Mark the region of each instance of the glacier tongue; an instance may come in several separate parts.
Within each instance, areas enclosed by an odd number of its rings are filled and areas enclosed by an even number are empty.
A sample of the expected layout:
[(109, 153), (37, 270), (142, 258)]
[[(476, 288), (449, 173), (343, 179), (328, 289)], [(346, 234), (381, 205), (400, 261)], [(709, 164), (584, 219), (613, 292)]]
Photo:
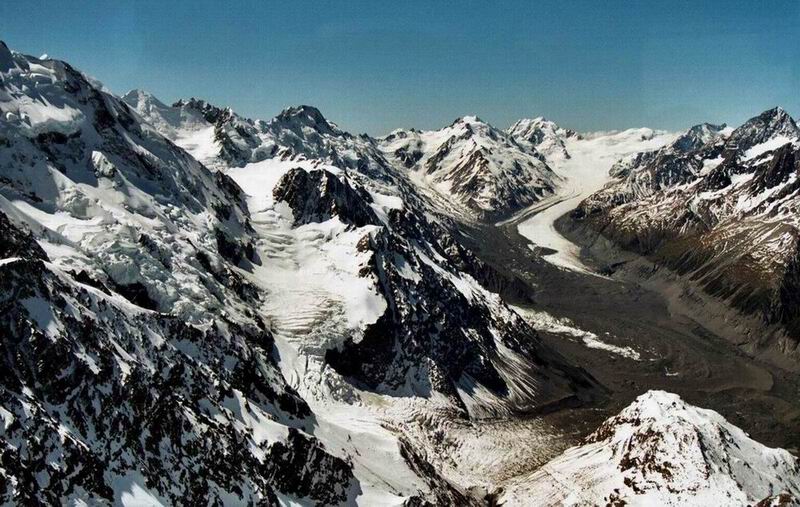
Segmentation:
[[(642, 128), (617, 132), (558, 137), (571, 156), (558, 158), (551, 162), (558, 173), (564, 180), (554, 195), (524, 211), (512, 219), (519, 222), (518, 228), (521, 235), (527, 238), (537, 247), (544, 249), (543, 258), (560, 267), (594, 275), (579, 259), (579, 247), (566, 239), (554, 229), (554, 223), (558, 218), (575, 208), (583, 199), (600, 189), (612, 179), (609, 171), (613, 164), (623, 157), (641, 151), (657, 149), (674, 139), (674, 134)], [(555, 133), (562, 129), (550, 128)]]

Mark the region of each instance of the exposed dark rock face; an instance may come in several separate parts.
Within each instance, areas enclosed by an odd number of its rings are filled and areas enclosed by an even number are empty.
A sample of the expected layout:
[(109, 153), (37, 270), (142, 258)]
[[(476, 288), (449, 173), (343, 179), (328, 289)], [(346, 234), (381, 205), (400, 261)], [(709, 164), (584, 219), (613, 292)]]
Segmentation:
[(370, 206), (372, 200), (368, 192), (362, 187), (353, 188), (346, 177), (341, 180), (328, 171), (322, 170), (307, 171), (297, 168), (289, 171), (284, 175), (273, 190), (274, 200), (287, 202), (292, 210), (296, 226), (314, 222), (325, 222), (335, 215), (344, 223), (361, 227), (368, 224), (377, 225), (381, 223)]
[(540, 117), (533, 119), (522, 119), (514, 123), (506, 132), (520, 144), (532, 146), (543, 155), (543, 159), (567, 159), (571, 158), (564, 141), (571, 138), (580, 138), (579, 134), (573, 130), (561, 128), (552, 121)]
[(757, 145), (778, 137), (796, 138), (800, 130), (792, 117), (780, 106), (763, 112), (759, 116), (752, 118), (732, 132), (726, 143), (730, 148), (745, 151)]
[(2, 242), (0, 242), (0, 259), (12, 257), (17, 257), (34, 259), (49, 260), (46, 254), (33, 237), (29, 231), (25, 231), (14, 225), (9, 218), (4, 212), (0, 211), (0, 238), (2, 238)]
[[(582, 397), (601, 393), (595, 382), (586, 372), (571, 366), (541, 343), (535, 331), (493, 295), (481, 288), (476, 278), (501, 277), (464, 247), (441, 223), (431, 220), (409, 200), (403, 210), (392, 210), (386, 224), (374, 219), (370, 223), (383, 225), (367, 234), (359, 245), (359, 250), (373, 252), (372, 261), (362, 270), (362, 276), (374, 277), (379, 291), (389, 305), (387, 311), (357, 339), (349, 339), (339, 348), (328, 351), (326, 359), (336, 370), (369, 388), (388, 393), (426, 395), (434, 390), (455, 398), (471, 396), (477, 383), (491, 390), (499, 400), (496, 405), (469, 409), (472, 415), (478, 417), (514, 412), (526, 412), (551, 401), (575, 395)], [(347, 206), (337, 205), (337, 217), (350, 224), (360, 212), (368, 209), (368, 195), (343, 184), (318, 184), (322, 177), (336, 178), (316, 171), (301, 177), (302, 169), (288, 173), (276, 190), (276, 198), (296, 196), (296, 188), (304, 188), (301, 203), (323, 203), (299, 214), (317, 221), (331, 217), (331, 188), (338, 188), (340, 196), (348, 193)], [(290, 192), (289, 182), (304, 182)], [(522, 369), (511, 374), (512, 367)]]

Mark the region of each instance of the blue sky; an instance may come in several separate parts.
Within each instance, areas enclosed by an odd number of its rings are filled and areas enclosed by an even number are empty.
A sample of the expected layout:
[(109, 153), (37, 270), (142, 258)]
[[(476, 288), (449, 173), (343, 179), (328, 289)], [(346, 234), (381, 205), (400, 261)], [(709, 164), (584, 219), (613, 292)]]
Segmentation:
[(800, 116), (800, 1), (730, 2), (591, 2), (383, 1), (192, 2), (168, 1), (64, 2), (4, 0), (0, 5), (0, 37), (17, 51), (67, 60), (120, 95), (133, 87), (148, 89), (167, 103), (184, 96), (202, 97), (251, 117), (270, 118), (289, 105), (312, 104), (347, 130), (378, 135), (398, 127), (438, 128), (465, 114), (475, 114), (503, 129), (519, 117), (545, 116), (579, 131), (644, 126), (677, 129), (702, 121), (738, 123), (776, 104)]

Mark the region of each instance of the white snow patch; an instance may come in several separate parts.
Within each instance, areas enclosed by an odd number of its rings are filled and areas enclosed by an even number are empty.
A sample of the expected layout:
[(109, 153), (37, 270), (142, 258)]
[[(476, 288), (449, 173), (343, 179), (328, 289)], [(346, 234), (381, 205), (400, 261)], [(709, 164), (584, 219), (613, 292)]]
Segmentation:
[(754, 146), (749, 149), (744, 153), (743, 160), (747, 161), (756, 158), (764, 153), (774, 150), (788, 143), (794, 142), (798, 139), (793, 139), (786, 136), (777, 136), (769, 140)]
[(511, 306), (515, 311), (525, 318), (534, 329), (551, 333), (567, 335), (579, 339), (589, 348), (602, 350), (637, 361), (641, 361), (641, 354), (631, 347), (625, 346), (619, 346), (607, 343), (601, 340), (597, 334), (583, 330), (575, 326), (569, 319), (563, 318), (557, 318), (545, 312), (516, 306)]

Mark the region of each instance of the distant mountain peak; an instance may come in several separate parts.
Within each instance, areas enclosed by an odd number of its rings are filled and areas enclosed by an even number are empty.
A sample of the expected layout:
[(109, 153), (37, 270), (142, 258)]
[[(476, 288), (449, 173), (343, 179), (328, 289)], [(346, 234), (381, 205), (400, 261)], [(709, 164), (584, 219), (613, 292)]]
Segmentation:
[(773, 139), (781, 137), (792, 139), (800, 138), (800, 129), (793, 118), (782, 107), (774, 107), (750, 119), (732, 132), (729, 138), (730, 146), (735, 146), (741, 149), (746, 149)]
[(300, 105), (286, 108), (275, 117), (273, 121), (277, 121), (281, 123), (298, 124), (316, 129), (316, 130), (329, 131), (337, 130), (336, 125), (327, 120), (318, 108), (308, 105)]
[(569, 159), (570, 156), (564, 144), (565, 139), (577, 136), (575, 131), (563, 128), (554, 122), (540, 116), (532, 119), (524, 118), (517, 121), (505, 132), (518, 142), (534, 148), (550, 160)]
[(789, 117), (789, 115), (786, 110), (779, 106), (776, 106), (763, 112), (758, 116), (767, 118), (772, 117), (782, 119)]
[(687, 152), (693, 150), (698, 149), (710, 141), (720, 136), (728, 126), (725, 123), (718, 125), (707, 123), (702, 123), (692, 127), (676, 139), (671, 145), (675, 149), (683, 152)]
[(486, 122), (476, 115), (467, 115), (457, 118), (450, 126), (455, 126), (461, 124), (468, 125), (472, 124), (476, 124), (489, 125)]
[(141, 106), (146, 106), (144, 105), (153, 106), (159, 108), (167, 108), (168, 106), (151, 93), (145, 90), (135, 88), (130, 90), (120, 98), (127, 104), (137, 109)]

